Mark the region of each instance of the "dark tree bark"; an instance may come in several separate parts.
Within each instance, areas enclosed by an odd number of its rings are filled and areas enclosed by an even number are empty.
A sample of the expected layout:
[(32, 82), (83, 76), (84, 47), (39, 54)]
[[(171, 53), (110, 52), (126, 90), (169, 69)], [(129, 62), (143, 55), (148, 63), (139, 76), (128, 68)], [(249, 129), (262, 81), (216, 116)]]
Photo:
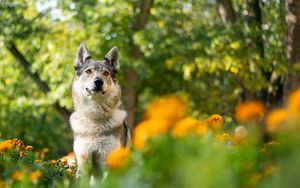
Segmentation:
[[(35, 73), (31, 72), (30, 68), (30, 64), (26, 59), (22, 53), (21, 53), (13, 42), (9, 42), (7, 45), (7, 48), (21, 66), (23, 69), (26, 75), (28, 75), (34, 82), (42, 92), (46, 94), (46, 93), (50, 92), (50, 89), (46, 82), (43, 81), (37, 73)], [(62, 106), (57, 102), (56, 101), (53, 105), (55, 109), (61, 116), (66, 123), (69, 124), (69, 117), (71, 113), (66, 108)]]
[[(286, 0), (286, 19), (288, 26), (287, 43), (287, 47), (286, 52), (289, 63), (290, 70), (293, 70), (293, 66), (295, 66), (295, 64), (300, 63), (300, 0)], [(290, 73), (285, 80), (284, 87), (284, 98), (286, 99), (289, 94), (297, 88), (300, 87), (300, 76), (292, 73)]]
[[(138, 75), (136, 71), (132, 67), (128, 67), (125, 71), (126, 81), (127, 83), (125, 88), (124, 89), (125, 96), (126, 108), (128, 114), (127, 119), (128, 124), (130, 128), (133, 128), (134, 124), (135, 116), (135, 108), (137, 99), (136, 86), (137, 88), (138, 79)], [(133, 32), (136, 32), (140, 30), (144, 29), (148, 19), (148, 16), (150, 12), (150, 8), (151, 8), (153, 4), (153, 0), (139, 0), (141, 1), (137, 1), (137, 5), (136, 6), (140, 11), (135, 20), (132, 28)], [(142, 54), (139, 46), (135, 45), (133, 41), (133, 39), (131, 39), (130, 44), (129, 44), (132, 50), (131, 55), (132, 56), (134, 60), (139, 60), (142, 58)]]

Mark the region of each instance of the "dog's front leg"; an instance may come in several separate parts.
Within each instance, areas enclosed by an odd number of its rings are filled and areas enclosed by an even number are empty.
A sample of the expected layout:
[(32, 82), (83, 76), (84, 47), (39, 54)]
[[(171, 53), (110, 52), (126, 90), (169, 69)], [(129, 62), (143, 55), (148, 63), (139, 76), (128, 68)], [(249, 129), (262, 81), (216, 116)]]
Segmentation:
[(89, 155), (89, 153), (87, 147), (82, 144), (81, 142), (76, 140), (74, 143), (74, 151), (75, 153), (77, 166), (76, 177), (78, 180), (81, 176), (83, 171), (84, 171), (84, 167), (87, 162)]

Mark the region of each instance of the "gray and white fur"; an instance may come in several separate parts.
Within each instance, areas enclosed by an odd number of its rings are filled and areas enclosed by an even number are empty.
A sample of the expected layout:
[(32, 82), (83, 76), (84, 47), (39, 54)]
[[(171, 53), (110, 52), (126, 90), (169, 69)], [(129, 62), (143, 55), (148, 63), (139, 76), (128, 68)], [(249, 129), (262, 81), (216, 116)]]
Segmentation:
[(109, 153), (120, 147), (128, 147), (130, 143), (130, 131), (126, 125), (125, 120), (127, 114), (125, 110), (120, 109), (121, 101), (121, 89), (116, 79), (116, 76), (119, 70), (118, 48), (114, 47), (109, 51), (103, 60), (93, 60), (90, 55), (86, 46), (83, 42), (78, 50), (76, 59), (74, 63), (74, 67), (76, 72), (76, 77), (73, 83), (72, 90), (72, 94), (75, 111), (71, 114), (70, 121), (74, 136), (74, 145), (73, 145), (77, 163), (77, 169), (76, 176), (79, 177), (87, 161), (92, 161), (93, 170), (100, 170), (101, 168), (106, 166), (106, 158)]

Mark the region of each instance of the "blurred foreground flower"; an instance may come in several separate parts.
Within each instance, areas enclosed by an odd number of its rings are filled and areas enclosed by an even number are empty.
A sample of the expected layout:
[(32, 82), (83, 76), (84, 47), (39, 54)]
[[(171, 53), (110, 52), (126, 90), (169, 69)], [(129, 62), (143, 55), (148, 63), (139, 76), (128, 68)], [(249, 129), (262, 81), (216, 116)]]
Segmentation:
[(298, 89), (291, 94), (288, 98), (287, 104), (288, 106), (289, 111), (293, 114), (291, 115), (299, 115), (300, 111), (300, 88)]
[(0, 145), (0, 152), (4, 152), (9, 150), (12, 146), (12, 141), (10, 140), (6, 140), (8, 141), (1, 142)]
[(185, 117), (187, 110), (187, 105), (183, 98), (177, 95), (167, 95), (169, 96), (162, 97), (155, 100), (148, 107), (144, 115), (144, 119), (153, 119), (151, 118), (158, 119), (166, 119), (170, 121), (170, 122), (174, 122), (179, 119)]
[(20, 171), (17, 171), (12, 174), (12, 179), (15, 181), (19, 181), (23, 179), (24, 175), (24, 173)]
[(254, 118), (258, 119), (262, 117), (263, 117), (264, 114), (266, 110), (266, 108), (263, 103), (262, 103), (258, 101), (250, 101), (240, 104), (236, 109), (235, 116), (237, 120), (237, 121), (242, 122), (246, 122)]
[(29, 180), (34, 181), (39, 180), (37, 179), (41, 178), (42, 175), (40, 171), (34, 171), (30, 173), (29, 176)]
[(135, 127), (133, 134), (133, 146), (138, 149), (142, 149), (144, 148), (146, 144), (148, 139), (156, 136), (163, 133), (166, 133), (169, 129), (172, 124), (170, 124), (170, 122), (165, 119), (151, 119), (142, 122)]
[(175, 138), (181, 138), (185, 136), (187, 134), (194, 131), (196, 128), (200, 123), (198, 120), (191, 117), (187, 117), (187, 118), (182, 119), (177, 122), (176, 123), (172, 131), (172, 136)]
[(122, 147), (114, 151), (109, 154), (106, 161), (107, 161), (108, 166), (109, 166), (114, 169), (118, 169), (122, 167), (126, 164), (126, 160), (128, 159), (130, 152), (131, 151), (127, 148)]
[(287, 121), (288, 117), (289, 114), (287, 110), (283, 109), (274, 109), (276, 110), (271, 111), (267, 117), (266, 120), (267, 131), (272, 132), (273, 132), (282, 128), (282, 124)]

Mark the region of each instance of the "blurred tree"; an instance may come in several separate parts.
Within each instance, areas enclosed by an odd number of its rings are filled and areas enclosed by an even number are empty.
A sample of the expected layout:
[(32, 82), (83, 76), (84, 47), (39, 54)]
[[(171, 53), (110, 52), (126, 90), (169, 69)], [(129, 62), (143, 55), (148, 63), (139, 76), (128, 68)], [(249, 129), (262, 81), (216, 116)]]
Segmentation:
[(288, 26), (287, 43), (287, 57), (289, 61), (289, 67), (291, 71), (287, 76), (285, 80), (285, 98), (294, 90), (300, 86), (300, 77), (298, 76), (299, 72), (300, 52), (300, 1), (298, 0), (286, 0), (286, 18)]

